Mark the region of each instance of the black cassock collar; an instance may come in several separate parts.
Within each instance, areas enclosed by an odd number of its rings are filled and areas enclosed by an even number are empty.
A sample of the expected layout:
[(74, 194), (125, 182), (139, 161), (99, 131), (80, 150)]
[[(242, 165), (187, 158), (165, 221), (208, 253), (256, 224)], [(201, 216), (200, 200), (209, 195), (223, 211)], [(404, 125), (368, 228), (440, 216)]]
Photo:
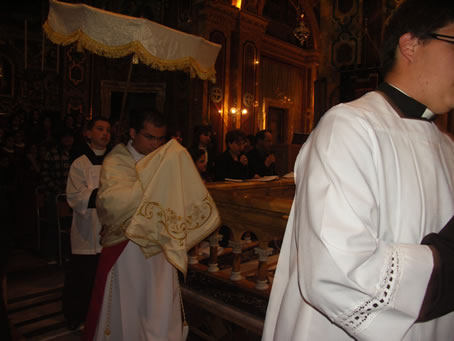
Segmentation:
[(428, 121), (432, 121), (435, 117), (435, 114), (431, 111), (423, 104), (410, 97), (397, 88), (385, 82), (384, 82), (379, 85), (378, 90), (384, 93), (393, 103), (401, 112), (406, 118), (416, 119), (420, 119)]

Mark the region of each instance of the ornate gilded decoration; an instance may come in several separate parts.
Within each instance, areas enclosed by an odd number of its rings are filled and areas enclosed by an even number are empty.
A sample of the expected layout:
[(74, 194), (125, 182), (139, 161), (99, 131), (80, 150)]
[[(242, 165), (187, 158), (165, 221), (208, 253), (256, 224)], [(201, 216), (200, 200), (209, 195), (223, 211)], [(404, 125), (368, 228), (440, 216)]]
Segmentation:
[(360, 6), (358, 0), (354, 0), (344, 1), (338, 0), (333, 5), (333, 19), (336, 29), (335, 34), (336, 36), (332, 42), (331, 46), (332, 54), (332, 65), (336, 68), (338, 68), (349, 65), (353, 65), (357, 63), (359, 57), (358, 53), (360, 49), (361, 33), (362, 35), (361, 16), (357, 14), (360, 12)]
[(214, 103), (218, 103), (222, 101), (223, 99), (223, 91), (221, 87), (217, 86), (213, 86), (210, 91), (210, 98)]
[(169, 208), (165, 209), (158, 202), (143, 202), (138, 211), (138, 214), (150, 220), (152, 225), (158, 224), (164, 227), (168, 234), (171, 238), (178, 241), (180, 246), (183, 246), (187, 235), (187, 230), (194, 230), (199, 228), (205, 224), (212, 215), (214, 204), (211, 199), (207, 196), (201, 203), (193, 203), (188, 210), (188, 214), (185, 216), (178, 215), (173, 209)]
[(254, 95), (248, 92), (246, 92), (243, 96), (243, 103), (246, 108), (251, 108), (254, 103)]

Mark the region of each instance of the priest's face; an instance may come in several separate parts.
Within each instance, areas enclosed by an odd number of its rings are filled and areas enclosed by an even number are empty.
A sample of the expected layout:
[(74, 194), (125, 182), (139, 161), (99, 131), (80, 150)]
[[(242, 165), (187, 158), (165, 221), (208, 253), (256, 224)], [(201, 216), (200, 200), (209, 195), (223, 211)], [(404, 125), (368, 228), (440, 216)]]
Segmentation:
[(444, 36), (437, 36), (439, 39), (432, 39), (420, 45), (415, 59), (418, 64), (418, 82), (421, 86), (422, 96), (420, 101), (435, 113), (446, 113), (454, 108), (454, 37), (454, 22), (436, 31), (435, 34)]
[(152, 122), (145, 121), (142, 129), (138, 132), (131, 128), (130, 131), (130, 135), (133, 141), (132, 145), (136, 151), (143, 155), (147, 155), (157, 149), (167, 141), (166, 132), (166, 126), (156, 127)]

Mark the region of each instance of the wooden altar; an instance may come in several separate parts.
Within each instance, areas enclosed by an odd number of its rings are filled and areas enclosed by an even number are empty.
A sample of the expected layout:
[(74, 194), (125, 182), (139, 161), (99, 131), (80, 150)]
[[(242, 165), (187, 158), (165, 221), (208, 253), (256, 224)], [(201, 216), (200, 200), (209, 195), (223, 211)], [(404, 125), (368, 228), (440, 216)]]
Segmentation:
[[(207, 187), (215, 202), (220, 214), (223, 226), (229, 233), (223, 236), (217, 231), (205, 241), (205, 252), (201, 252), (201, 244), (189, 252), (189, 268), (187, 280), (182, 286), (183, 297), (191, 330), (202, 338), (208, 340), (221, 338), (222, 330), (226, 328), (234, 339), (259, 340), (262, 332), (264, 319), (272, 281), (277, 263), (280, 242), (284, 234), (295, 191), (294, 180), (281, 178), (268, 182), (252, 181), (207, 183)], [(225, 247), (220, 247), (220, 242), (223, 237), (229, 239), (223, 243)]]

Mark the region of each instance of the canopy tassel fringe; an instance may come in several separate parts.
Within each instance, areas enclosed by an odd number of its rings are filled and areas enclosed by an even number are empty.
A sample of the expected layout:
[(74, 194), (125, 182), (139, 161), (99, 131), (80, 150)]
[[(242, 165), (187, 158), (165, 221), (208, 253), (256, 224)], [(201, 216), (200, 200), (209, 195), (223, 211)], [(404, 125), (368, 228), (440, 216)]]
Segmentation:
[(139, 41), (132, 41), (126, 45), (116, 46), (111, 46), (105, 45), (94, 40), (80, 30), (76, 31), (69, 35), (63, 35), (53, 30), (47, 21), (43, 25), (43, 29), (49, 40), (58, 45), (67, 46), (77, 42), (77, 51), (81, 52), (85, 50), (98, 55), (110, 58), (119, 58), (133, 54), (137, 60), (150, 67), (162, 71), (182, 71), (189, 72), (191, 78), (198, 77), (203, 80), (210, 80), (215, 83), (215, 70), (213, 66), (210, 70), (202, 70), (196, 61), (191, 57), (182, 58), (177, 60), (166, 60), (158, 58), (147, 51)]

